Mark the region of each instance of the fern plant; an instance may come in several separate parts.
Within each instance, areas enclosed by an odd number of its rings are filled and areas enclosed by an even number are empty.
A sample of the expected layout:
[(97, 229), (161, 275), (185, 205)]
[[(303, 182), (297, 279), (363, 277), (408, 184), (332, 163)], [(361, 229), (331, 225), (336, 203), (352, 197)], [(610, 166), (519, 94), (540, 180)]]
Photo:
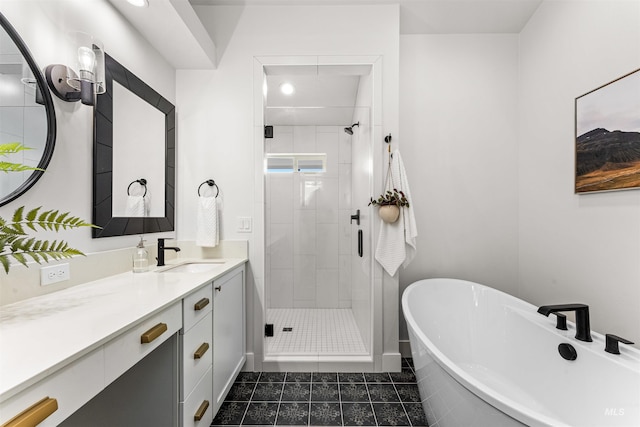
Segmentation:
[(93, 225), (71, 215), (67, 212), (61, 213), (57, 210), (49, 210), (41, 211), (42, 207), (35, 208), (24, 214), (24, 207), (19, 207), (9, 222), (0, 216), (0, 262), (7, 274), (9, 271), (11, 258), (26, 266), (29, 258), (39, 263), (47, 262), (84, 254), (80, 251), (70, 247), (64, 240), (41, 240), (28, 236), (28, 230), (36, 231), (40, 230), (53, 231), (65, 230), (81, 227), (94, 227)]
[[(80, 251), (70, 247), (64, 240), (40, 240), (29, 236), (28, 231), (38, 232), (38, 229), (48, 231), (57, 231), (85, 227), (97, 227), (71, 215), (67, 212), (61, 213), (57, 210), (51, 210), (41, 211), (42, 207), (29, 210), (25, 216), (24, 211), (25, 209), (23, 205), (17, 209), (10, 220), (6, 220), (0, 216), (0, 261), (6, 273), (10, 272), (11, 258), (28, 267), (27, 262), (31, 259), (38, 263), (47, 262), (84, 254)], [(31, 149), (18, 142), (0, 144), (0, 157)], [(43, 170), (43, 169), (10, 162), (0, 161), (0, 171), (9, 172), (17, 172), (31, 170)]]
[[(36, 167), (27, 166), (19, 163), (15, 163), (4, 161), (0, 161), (0, 171), (9, 172), (13, 172), (32, 171), (36, 170), (43, 171), (43, 169)], [(26, 150), (30, 150), (31, 148), (25, 146), (21, 143), (17, 142), (8, 143), (0, 144), (0, 156), (6, 156), (11, 154), (15, 154)]]

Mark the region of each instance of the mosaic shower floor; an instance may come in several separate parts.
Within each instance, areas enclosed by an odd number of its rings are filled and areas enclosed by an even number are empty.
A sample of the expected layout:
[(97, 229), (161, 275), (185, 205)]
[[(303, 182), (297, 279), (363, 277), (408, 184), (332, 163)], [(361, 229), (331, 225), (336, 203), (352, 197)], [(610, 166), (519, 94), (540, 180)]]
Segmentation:
[(428, 426), (422, 407), (411, 359), (403, 359), (402, 373), (357, 373), (241, 372), (211, 426), (251, 426), (284, 425), (307, 426)]

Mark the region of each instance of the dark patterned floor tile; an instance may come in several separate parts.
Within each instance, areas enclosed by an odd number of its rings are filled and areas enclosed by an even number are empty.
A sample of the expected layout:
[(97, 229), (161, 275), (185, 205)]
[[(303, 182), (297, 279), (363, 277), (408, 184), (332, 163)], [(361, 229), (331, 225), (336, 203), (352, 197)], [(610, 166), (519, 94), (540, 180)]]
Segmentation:
[(226, 398), (227, 401), (249, 401), (255, 388), (256, 383), (248, 383), (236, 382), (231, 388)]
[(410, 357), (405, 357), (407, 358), (402, 358), (402, 367), (409, 367), (413, 368), (414, 367), (414, 363), (412, 358)]
[(256, 403), (251, 402), (249, 405), (243, 421), (243, 425), (260, 425), (264, 426), (269, 425), (274, 425), (278, 407), (278, 403), (270, 403), (266, 402)]
[(311, 403), (311, 407), (309, 425), (316, 426), (341, 426), (342, 424), (340, 405), (339, 403), (333, 403), (324, 402), (320, 403)]
[(313, 375), (309, 372), (288, 372), (286, 376), (285, 380), (288, 384), (290, 382), (307, 383), (311, 382), (311, 375)]
[(376, 417), (378, 426), (403, 426), (410, 425), (407, 417), (404, 411), (402, 404), (398, 403), (373, 403), (374, 410)]
[(282, 403), (280, 404), (276, 421), (276, 425), (308, 425), (309, 417), (309, 403), (304, 403), (294, 402), (292, 403)]
[(237, 377), (236, 382), (237, 383), (253, 383), (257, 382), (260, 375), (260, 372), (240, 372)]
[(395, 384), (396, 390), (400, 399), (403, 403), (406, 402), (421, 402), (419, 391), (417, 384)]
[(337, 373), (322, 373), (314, 372), (312, 376), (312, 382), (333, 383), (337, 383), (338, 381), (338, 377)]
[(421, 403), (404, 403), (404, 407), (409, 417), (412, 426), (417, 427), (428, 427), (428, 423)]
[(370, 403), (362, 403), (342, 403), (343, 420), (345, 426), (375, 426), (376, 423), (372, 408)]
[(279, 401), (282, 393), (283, 385), (282, 383), (258, 383), (256, 387), (252, 397), (252, 401), (268, 401), (275, 402)]
[(364, 375), (367, 383), (387, 383), (391, 382), (391, 380), (388, 373), (365, 373)]
[(338, 402), (339, 400), (338, 384), (334, 383), (312, 383), (311, 394), (311, 400), (314, 402)]
[(341, 383), (363, 383), (365, 382), (363, 373), (339, 373), (338, 375), (340, 384)]
[(369, 384), (368, 387), (371, 402), (398, 402), (400, 401), (393, 384)]
[(310, 400), (311, 388), (311, 383), (299, 383), (285, 383), (284, 388), (281, 399), (282, 401), (297, 402), (307, 402)]
[(224, 402), (221, 406), (213, 421), (212, 425), (228, 426), (231, 425), (240, 425), (246, 410), (248, 402)]
[(411, 368), (402, 368), (402, 372), (393, 372), (389, 374), (393, 382), (398, 383), (416, 383), (416, 378)]
[(368, 402), (370, 401), (368, 392), (366, 384), (343, 384), (339, 384), (340, 398), (341, 402)]
[(283, 383), (286, 375), (286, 372), (262, 372), (259, 379), (259, 382), (264, 383)]

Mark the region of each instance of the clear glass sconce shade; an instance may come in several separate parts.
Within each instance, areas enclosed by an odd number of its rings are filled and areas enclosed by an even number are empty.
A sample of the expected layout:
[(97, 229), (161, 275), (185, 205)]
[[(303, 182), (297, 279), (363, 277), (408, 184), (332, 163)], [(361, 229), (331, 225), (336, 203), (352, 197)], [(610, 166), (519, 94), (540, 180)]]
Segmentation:
[(99, 94), (106, 92), (105, 79), (105, 68), (104, 49), (101, 41), (85, 33), (74, 33), (75, 40), (77, 48), (77, 53), (71, 67), (68, 67), (67, 79), (67, 83), (76, 90), (80, 91), (83, 85), (83, 82), (92, 84), (94, 93)]

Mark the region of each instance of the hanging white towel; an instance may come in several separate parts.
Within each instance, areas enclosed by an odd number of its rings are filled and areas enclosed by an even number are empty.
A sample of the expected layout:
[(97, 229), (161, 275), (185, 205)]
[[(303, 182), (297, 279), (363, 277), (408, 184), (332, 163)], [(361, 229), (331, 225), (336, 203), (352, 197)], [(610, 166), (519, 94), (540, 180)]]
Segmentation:
[(405, 267), (413, 260), (417, 252), (416, 238), (417, 230), (413, 208), (413, 202), (405, 169), (399, 151), (395, 150), (390, 164), (392, 180), (388, 179), (384, 190), (391, 190), (396, 189), (403, 192), (409, 202), (410, 206), (400, 208), (401, 214), (399, 220), (393, 223), (387, 223), (382, 220), (375, 255), (376, 260), (382, 265), (389, 275), (394, 276), (401, 264)]
[(217, 246), (219, 242), (218, 223), (217, 197), (204, 197), (200, 196), (198, 201), (197, 218), (196, 243), (197, 246), (208, 247), (213, 247)]
[(144, 217), (146, 214), (146, 202), (145, 198), (141, 195), (128, 195), (126, 202), (126, 217)]

